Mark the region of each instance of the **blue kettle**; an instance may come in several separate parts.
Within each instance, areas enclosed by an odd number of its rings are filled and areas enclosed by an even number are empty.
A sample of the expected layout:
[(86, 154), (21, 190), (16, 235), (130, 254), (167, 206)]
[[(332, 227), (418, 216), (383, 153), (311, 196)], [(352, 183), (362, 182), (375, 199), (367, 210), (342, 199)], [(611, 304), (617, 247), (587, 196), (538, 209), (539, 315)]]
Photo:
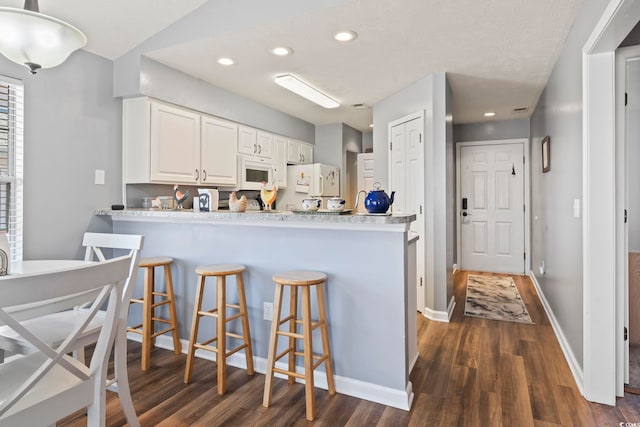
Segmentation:
[[(373, 186), (373, 190), (369, 191), (366, 196), (364, 202), (365, 209), (371, 214), (385, 214), (393, 203), (394, 199), (395, 191), (391, 192), (390, 198), (381, 187), (381, 183), (377, 182)], [(366, 193), (366, 190), (362, 190), (357, 193), (355, 208), (357, 209), (359, 201), (360, 193)]]

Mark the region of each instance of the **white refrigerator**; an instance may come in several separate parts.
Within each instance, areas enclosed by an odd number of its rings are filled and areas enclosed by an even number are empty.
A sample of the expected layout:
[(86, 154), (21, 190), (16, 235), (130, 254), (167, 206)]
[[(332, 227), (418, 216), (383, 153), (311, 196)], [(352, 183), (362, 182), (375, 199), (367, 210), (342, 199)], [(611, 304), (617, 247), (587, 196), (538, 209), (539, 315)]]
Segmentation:
[(287, 166), (287, 188), (278, 191), (277, 195), (276, 204), (278, 210), (284, 210), (301, 209), (302, 200), (305, 198), (323, 198), (321, 209), (326, 209), (326, 199), (340, 195), (340, 189), (339, 168), (325, 164), (315, 163), (314, 164), (298, 165), (293, 165)]

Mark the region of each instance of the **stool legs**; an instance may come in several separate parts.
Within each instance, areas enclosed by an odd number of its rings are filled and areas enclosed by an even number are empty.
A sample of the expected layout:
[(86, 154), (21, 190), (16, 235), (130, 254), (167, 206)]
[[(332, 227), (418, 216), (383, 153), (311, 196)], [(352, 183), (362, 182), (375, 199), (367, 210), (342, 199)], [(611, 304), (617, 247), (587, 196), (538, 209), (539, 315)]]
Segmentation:
[(282, 295), (282, 286), (276, 284), (275, 290), (273, 316), (271, 328), (269, 345), (267, 367), (265, 379), (265, 386), (263, 398), (263, 406), (268, 407), (270, 406), (272, 394), (273, 370), (275, 365), (275, 359), (277, 347), (277, 334), (281, 315)]
[[(298, 320), (297, 310), (298, 306), (298, 286), (290, 285), (290, 299), (289, 303), (290, 311), (288, 317), (281, 318), (283, 292), (283, 284), (275, 283), (274, 310), (270, 337), (263, 403), (263, 407), (269, 407), (271, 402), (273, 379), (274, 372), (286, 374), (290, 384), (294, 384), (296, 378), (304, 379), (305, 387), (306, 419), (310, 421), (315, 419), (316, 411), (314, 391), (314, 368), (324, 362), (329, 394), (333, 396), (336, 392), (329, 341), (325, 298), (322, 283), (316, 285), (319, 320), (314, 324), (311, 314), (311, 291), (309, 286), (301, 286), (301, 311), (302, 321)], [(322, 342), (322, 355), (314, 355), (312, 339), (312, 332), (316, 327), (320, 327)], [(288, 349), (276, 356), (278, 335), (288, 336)], [(296, 373), (295, 359), (297, 355), (302, 355), (304, 360), (304, 374)], [(275, 362), (286, 355), (288, 356), (288, 370), (286, 371), (275, 367)], [(302, 354), (296, 351), (296, 339), (303, 339), (303, 350)], [(289, 321), (288, 333), (280, 330), (280, 325)], [(302, 334), (297, 334), (297, 326), (302, 323)]]
[(217, 276), (217, 315), (218, 315), (216, 323), (217, 335), (217, 355), (216, 359), (218, 379), (217, 384), (217, 390), (219, 395), (223, 395), (226, 390), (226, 303), (226, 276)]
[(172, 335), (174, 347), (174, 353), (178, 355), (181, 354), (181, 343), (179, 337), (179, 333), (175, 303), (175, 297), (174, 295), (172, 278), (171, 267), (170, 265), (165, 265), (164, 268), (166, 287), (167, 296), (169, 308), (170, 322), (171, 327), (167, 330), (172, 330)]
[(184, 383), (191, 383), (193, 365), (195, 352), (195, 344), (197, 341), (197, 334), (199, 326), (200, 316), (199, 312), (201, 311), (204, 291), (204, 286), (205, 276), (198, 276), (198, 280), (196, 292), (190, 337), (190, 343), (188, 351), (184, 379)]
[(143, 309), (142, 338), (141, 370), (144, 371), (148, 370), (150, 363), (150, 355), (152, 343), (153, 327), (153, 287), (155, 276), (153, 267), (146, 267), (144, 273)]
[[(198, 274), (198, 281), (190, 336), (190, 340), (184, 379), (184, 383), (191, 382), (195, 351), (197, 348), (214, 352), (216, 353), (217, 373), (217, 393), (222, 396), (226, 391), (226, 358), (244, 348), (248, 375), (254, 375), (253, 357), (251, 343), (245, 291), (242, 270), (221, 271), (213, 266), (208, 266), (214, 270), (208, 274), (207, 267), (197, 267), (203, 269), (201, 274)], [(207, 276), (212, 276), (216, 278), (216, 304), (214, 310), (202, 310), (205, 281)], [(201, 342), (197, 342), (200, 319), (203, 316), (216, 317), (216, 337)], [(239, 301), (238, 304), (227, 304), (226, 275), (235, 275)], [(227, 322), (240, 318), (242, 326), (242, 335), (227, 332)], [(237, 347), (228, 350), (227, 343), (227, 337), (242, 339), (243, 343)], [(238, 309), (238, 314), (227, 315), (227, 308)], [(216, 342), (215, 348), (209, 344)]]
[(303, 342), (304, 354), (305, 386), (306, 408), (306, 416), (307, 420), (313, 420), (315, 416), (314, 375), (313, 374), (313, 357), (312, 334), (311, 306), (310, 295), (310, 288), (305, 286), (302, 290), (302, 300)]
[(243, 274), (236, 274), (236, 278), (242, 324), (243, 334), (243, 339), (245, 347), (245, 353), (248, 375), (254, 375), (253, 357), (252, 352), (250, 331), (248, 318), (246, 297), (243, 278)]

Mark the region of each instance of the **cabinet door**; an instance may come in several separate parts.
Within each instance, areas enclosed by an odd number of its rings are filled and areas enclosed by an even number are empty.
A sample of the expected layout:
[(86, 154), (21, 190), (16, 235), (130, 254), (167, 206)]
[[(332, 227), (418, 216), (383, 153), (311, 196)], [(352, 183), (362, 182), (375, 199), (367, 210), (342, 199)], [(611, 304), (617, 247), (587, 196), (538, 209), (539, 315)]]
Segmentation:
[(272, 149), (274, 139), (274, 135), (266, 132), (258, 131), (257, 134), (257, 150), (256, 155), (260, 157), (267, 158), (273, 158), (273, 147)]
[(305, 143), (300, 143), (299, 145), (299, 149), (300, 153), (301, 163), (305, 164), (309, 164), (313, 163), (313, 145)]
[(288, 140), (287, 145), (287, 163), (294, 164), (298, 164), (301, 162), (300, 151), (300, 144), (296, 141), (292, 140)]
[(155, 182), (180, 183), (194, 183), (198, 180), (200, 157), (200, 116), (185, 110), (153, 102), (151, 106), (150, 159), (150, 181)]
[(238, 152), (244, 154), (250, 154), (252, 155), (257, 154), (257, 131), (256, 129), (244, 126), (239, 126), (238, 131)]
[(201, 158), (200, 163), (201, 169), (200, 182), (204, 184), (219, 185), (237, 185), (237, 162), (238, 126), (231, 122), (210, 117), (203, 116), (201, 127)]
[(273, 144), (274, 158), (273, 165), (274, 163), (274, 179), (278, 188), (285, 188), (287, 184), (287, 158), (288, 142), (286, 138), (275, 135)]

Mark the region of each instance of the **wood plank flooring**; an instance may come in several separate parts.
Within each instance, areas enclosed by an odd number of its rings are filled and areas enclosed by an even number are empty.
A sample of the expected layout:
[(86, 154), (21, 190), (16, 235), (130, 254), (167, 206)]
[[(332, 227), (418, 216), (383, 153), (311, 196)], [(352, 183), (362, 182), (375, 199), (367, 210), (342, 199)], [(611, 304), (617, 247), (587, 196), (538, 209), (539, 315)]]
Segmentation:
[[(640, 396), (629, 394), (618, 400), (617, 407), (588, 403), (580, 394), (534, 288), (527, 277), (516, 276), (515, 281), (535, 325), (495, 321), (463, 316), (467, 272), (457, 272), (455, 279), (456, 306), (451, 324), (433, 322), (418, 315), (418, 344), (420, 357), (411, 375), (415, 397), (412, 410), (408, 412), (342, 395), (329, 396), (325, 390), (316, 389), (317, 418), (312, 424), (305, 420), (304, 387), (301, 383), (289, 386), (285, 380), (275, 379), (272, 408), (262, 408), (264, 376), (258, 373), (249, 378), (243, 370), (228, 367), (228, 392), (222, 398), (216, 394), (216, 371), (214, 362), (196, 358), (191, 385), (182, 384), (186, 356), (155, 348), (151, 356), (151, 370), (140, 372), (140, 344), (130, 342), (129, 370), (133, 399), (142, 426), (344, 426), (617, 426), (622, 422), (640, 422)], [(119, 426), (125, 423), (117, 398), (113, 393), (108, 393), (107, 412), (107, 426)], [(79, 426), (87, 424), (85, 416), (77, 413), (57, 425)]]

